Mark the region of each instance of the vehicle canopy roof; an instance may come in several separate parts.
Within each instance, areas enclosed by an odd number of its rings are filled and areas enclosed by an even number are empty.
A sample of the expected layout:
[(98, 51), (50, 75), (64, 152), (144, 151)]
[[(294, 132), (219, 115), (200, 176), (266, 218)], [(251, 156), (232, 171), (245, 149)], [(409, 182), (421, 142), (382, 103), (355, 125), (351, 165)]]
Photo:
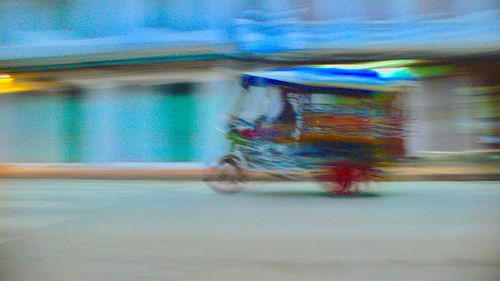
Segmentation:
[(275, 86), (287, 88), (304, 92), (310, 92), (333, 93), (344, 90), (352, 91), (354, 93), (369, 94), (375, 92), (400, 92), (407, 91), (415, 87), (416, 83), (416, 79), (410, 72), (408, 68), (392, 68), (364, 69), (353, 67), (329, 65), (312, 65), (308, 66), (304, 66), (284, 68), (278, 68), (267, 70), (250, 72), (243, 74), (241, 82), (243, 86), (255, 86), (260, 87)]

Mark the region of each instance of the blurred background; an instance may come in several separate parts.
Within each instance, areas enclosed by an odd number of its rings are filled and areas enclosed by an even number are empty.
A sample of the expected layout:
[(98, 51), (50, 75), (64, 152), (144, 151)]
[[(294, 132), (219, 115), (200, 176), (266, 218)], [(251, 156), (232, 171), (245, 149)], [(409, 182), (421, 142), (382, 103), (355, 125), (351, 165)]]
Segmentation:
[(407, 147), (408, 156), (421, 157), (479, 154), (499, 148), (499, 100), (500, 2), (496, 0), (422, 0), (338, 1), (316, 0), (230, 1), (221, 6), (219, 1), (124, 0), (0, 0), (0, 140), (0, 161), (10, 163), (46, 163), (186, 162), (209, 163), (222, 154), (227, 146), (223, 135), (214, 129), (223, 122), (225, 112), (231, 111), (233, 99), (239, 91), (238, 79), (241, 72), (258, 68), (288, 65), (328, 63), (333, 64), (364, 63), (369, 67), (409, 67), (420, 80), (420, 87), (409, 96), (407, 112), (413, 121)]
[[(500, 178), (500, 0), (44, 0), (0, 0), (0, 281), (169, 280), (353, 280), (499, 281), (500, 267)], [(384, 71), (405, 66), (418, 80), (418, 86), (406, 96), (404, 111), (407, 119), (406, 158), (386, 170), (391, 181), (371, 185), (372, 190), (350, 196), (337, 196), (321, 191), (317, 182), (249, 182), (249, 190), (234, 196), (217, 195), (200, 180), (206, 167), (229, 149), (221, 128), (235, 104), (243, 71), (308, 64), (352, 65)]]

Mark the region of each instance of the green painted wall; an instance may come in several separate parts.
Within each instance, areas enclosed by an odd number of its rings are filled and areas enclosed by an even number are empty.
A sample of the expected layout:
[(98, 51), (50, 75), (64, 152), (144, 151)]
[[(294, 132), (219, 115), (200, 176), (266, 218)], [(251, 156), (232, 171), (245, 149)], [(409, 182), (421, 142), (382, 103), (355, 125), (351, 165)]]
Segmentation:
[(63, 161), (68, 162), (77, 162), (81, 161), (82, 153), (82, 126), (85, 119), (82, 113), (82, 97), (79, 92), (75, 91), (65, 93), (61, 98), (62, 112), (61, 119), (61, 136), (63, 136)]
[(156, 95), (155, 99), (156, 105), (154, 108), (153, 121), (153, 134), (156, 135), (155, 147), (155, 154), (154, 159), (162, 161), (173, 162), (178, 161), (182, 162), (195, 160), (194, 139), (194, 135), (198, 130), (196, 121), (197, 117), (196, 96), (194, 92), (194, 86), (191, 84), (184, 83), (180, 84), (176, 84), (160, 86), (156, 87)]

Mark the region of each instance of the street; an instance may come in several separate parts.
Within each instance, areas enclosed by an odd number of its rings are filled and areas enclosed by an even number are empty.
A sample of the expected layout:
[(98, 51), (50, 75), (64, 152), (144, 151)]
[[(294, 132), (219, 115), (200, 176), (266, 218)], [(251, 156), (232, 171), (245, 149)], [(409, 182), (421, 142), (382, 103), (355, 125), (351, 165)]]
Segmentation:
[(288, 280), (353, 280), (409, 281), (414, 280), (491, 281), (500, 279), (500, 184), (496, 182), (390, 182), (375, 186), (367, 194), (354, 196), (333, 196), (326, 193), (315, 183), (251, 183), (247, 191), (233, 195), (218, 195), (201, 182), (66, 180), (2, 180), (0, 184), (0, 272), (2, 281), (173, 280)]

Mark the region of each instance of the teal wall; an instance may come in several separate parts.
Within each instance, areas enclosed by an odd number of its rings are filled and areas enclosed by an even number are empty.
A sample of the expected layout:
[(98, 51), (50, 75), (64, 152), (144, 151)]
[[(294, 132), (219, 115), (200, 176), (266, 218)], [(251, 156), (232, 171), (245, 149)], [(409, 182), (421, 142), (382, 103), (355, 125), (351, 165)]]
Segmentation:
[(33, 162), (43, 161), (46, 162), (54, 162), (63, 160), (64, 150), (64, 144), (59, 136), (62, 134), (62, 122), (64, 102), (58, 95), (38, 95), (29, 93), (21, 95), (0, 95), (0, 161)]
[(205, 83), (181, 83), (143, 86), (133, 85), (109, 85), (91, 88), (84, 88), (54, 93), (18, 94), (0, 95), (0, 162), (79, 162), (92, 163), (121, 162), (210, 162), (224, 152), (227, 146), (223, 134), (214, 129), (220, 124), (224, 115), (230, 108), (234, 95), (227, 95), (237, 90), (237, 84), (233, 81), (212, 81)]

